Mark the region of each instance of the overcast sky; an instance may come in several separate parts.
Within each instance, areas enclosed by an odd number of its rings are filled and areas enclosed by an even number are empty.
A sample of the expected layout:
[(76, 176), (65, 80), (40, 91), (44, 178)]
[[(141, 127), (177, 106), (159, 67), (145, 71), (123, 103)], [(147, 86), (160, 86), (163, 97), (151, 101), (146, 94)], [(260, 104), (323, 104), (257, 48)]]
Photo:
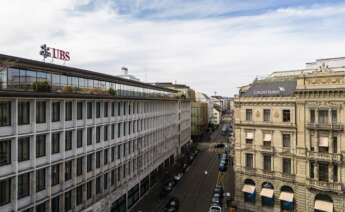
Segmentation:
[(168, 81), (186, 84), (198, 90), (212, 95), (216, 91), (218, 95), (231, 96), (237, 92), (239, 86), (250, 82), (257, 76), (265, 75), (275, 71), (303, 68), (305, 63), (320, 58), (345, 56), (345, 2), (333, 0), (214, 0), (45, 0), (0, 0), (0, 53), (40, 60), (39, 48), (44, 42), (49, 46), (70, 51), (71, 59), (68, 65), (116, 75), (121, 73), (120, 68), (125, 65), (132, 74), (147, 82)]

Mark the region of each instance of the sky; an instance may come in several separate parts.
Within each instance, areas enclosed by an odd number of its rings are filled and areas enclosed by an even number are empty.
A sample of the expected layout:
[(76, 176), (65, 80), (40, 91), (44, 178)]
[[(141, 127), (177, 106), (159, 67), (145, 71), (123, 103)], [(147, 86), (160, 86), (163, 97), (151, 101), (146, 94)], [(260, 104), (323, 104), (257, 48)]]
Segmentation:
[(345, 1), (333, 0), (188, 0), (28, 0), (0, 0), (0, 53), (38, 60), (43, 60), (38, 53), (42, 44), (69, 51), (72, 59), (66, 65), (114, 75), (121, 74), (121, 67), (127, 67), (130, 73), (147, 82), (174, 82), (184, 84), (209, 95), (232, 96), (238, 92), (238, 87), (252, 82), (255, 77), (269, 74), (276, 71), (304, 68), (306, 63), (320, 58), (339, 57), (345, 56)]

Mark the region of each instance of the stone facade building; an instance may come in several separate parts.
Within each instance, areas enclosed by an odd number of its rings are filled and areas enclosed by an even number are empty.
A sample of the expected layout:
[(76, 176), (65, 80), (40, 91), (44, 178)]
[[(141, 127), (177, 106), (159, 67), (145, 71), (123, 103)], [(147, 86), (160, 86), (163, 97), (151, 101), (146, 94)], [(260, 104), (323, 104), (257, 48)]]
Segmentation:
[(59, 212), (63, 211), (108, 212), (126, 212), (157, 182), (157, 173), (174, 162), (191, 140), (191, 108), (190, 101), (177, 98), (174, 90), (86, 70), (51, 64), (0, 54), (0, 212)]
[[(239, 94), (235, 99), (235, 151), (234, 162), (236, 177), (236, 185), (235, 202), (239, 208), (255, 211), (259, 210), (268, 211), (335, 211), (340, 212), (345, 211), (345, 171), (344, 167), (345, 141), (344, 131), (345, 117), (345, 66), (340, 65), (339, 58), (317, 60), (324, 62), (319, 66), (307, 64), (308, 68), (300, 70), (283, 72), (276, 72), (262, 79), (256, 79), (252, 84), (242, 87)], [(333, 62), (339, 66), (327, 66), (328, 61)]]

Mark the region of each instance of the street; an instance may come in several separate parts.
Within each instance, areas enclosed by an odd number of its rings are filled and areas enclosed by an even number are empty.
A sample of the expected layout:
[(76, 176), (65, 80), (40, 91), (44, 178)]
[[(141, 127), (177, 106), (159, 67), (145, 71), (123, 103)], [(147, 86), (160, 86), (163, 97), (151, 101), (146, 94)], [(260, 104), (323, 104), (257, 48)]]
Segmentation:
[[(160, 212), (164, 211), (164, 207), (168, 201), (169, 198), (173, 196), (178, 198), (180, 202), (179, 212), (191, 212), (195, 211), (200, 212), (207, 212), (209, 208), (213, 190), (216, 184), (218, 175), (218, 164), (217, 154), (212, 147), (215, 143), (211, 142), (208, 148), (205, 144), (191, 165), (189, 169), (178, 183), (172, 192), (165, 198), (160, 201), (159, 196), (160, 187), (158, 185), (134, 207), (131, 211), (134, 212)], [(233, 194), (234, 188), (234, 173), (230, 162), (229, 168), (225, 175), (224, 182), (224, 191)], [(216, 134), (213, 138), (221, 139), (223, 136), (220, 135), (219, 130), (213, 133)], [(206, 170), (208, 173), (204, 174)]]

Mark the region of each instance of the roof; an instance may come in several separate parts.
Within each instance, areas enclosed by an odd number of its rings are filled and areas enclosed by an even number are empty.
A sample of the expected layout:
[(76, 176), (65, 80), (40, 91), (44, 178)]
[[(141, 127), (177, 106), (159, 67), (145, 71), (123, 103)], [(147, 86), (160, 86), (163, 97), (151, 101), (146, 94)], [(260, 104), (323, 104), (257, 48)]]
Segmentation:
[(182, 84), (176, 84), (169, 82), (156, 82), (151, 84), (162, 87), (168, 87), (181, 88), (185, 88), (189, 89), (190, 87), (186, 85)]
[(273, 81), (261, 80), (263, 81), (256, 81), (250, 86), (248, 90), (244, 92), (241, 96), (291, 96), (293, 95), (295, 90), (296, 90), (297, 81), (295, 80), (287, 80), (283, 81), (279, 80)]
[(111, 75), (78, 68), (67, 66), (60, 65), (49, 63), (47, 63), (40, 61), (17, 57), (3, 54), (0, 54), (0, 64), (5, 62), (13, 63), (13, 67), (21, 67), (30, 68), (34, 70), (41, 71), (48, 71), (54, 73), (59, 73), (92, 79), (108, 81), (109, 82), (120, 83), (128, 85), (154, 89), (164, 91), (172, 92), (176, 93), (176, 91), (172, 89), (166, 88), (159, 86), (141, 82), (131, 80)]

